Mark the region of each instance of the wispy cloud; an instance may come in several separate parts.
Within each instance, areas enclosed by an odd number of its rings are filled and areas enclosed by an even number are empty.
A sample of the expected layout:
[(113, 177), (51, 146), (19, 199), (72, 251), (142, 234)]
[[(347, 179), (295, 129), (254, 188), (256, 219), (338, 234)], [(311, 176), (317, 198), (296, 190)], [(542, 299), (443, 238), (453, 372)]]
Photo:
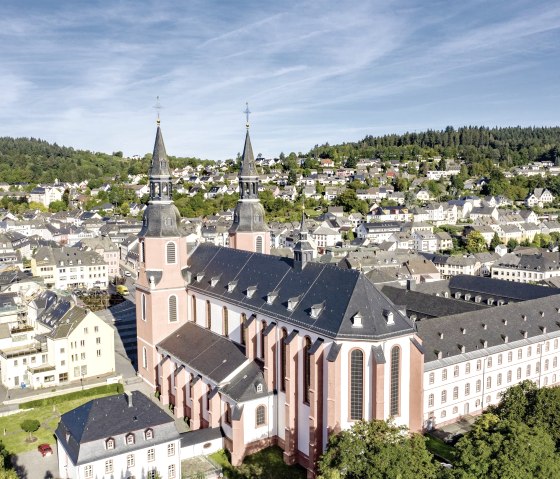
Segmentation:
[(244, 101), (251, 102), (254, 148), (270, 156), (286, 150), (305, 151), (317, 143), (356, 140), (368, 133), (375, 134), (456, 123), (505, 122), (516, 116), (510, 105), (515, 104), (523, 119), (550, 121), (558, 110), (559, 100), (556, 90), (560, 69), (560, 7), (554, 2), (460, 2), (404, 0), (354, 2), (350, 0), (264, 3), (251, 0), (229, 3), (202, 0), (179, 2), (148, 0), (109, 2), (32, 2), (23, 8), (17, 0), (8, 0), (0, 6), (0, 94), (3, 134), (43, 137), (64, 144), (96, 150), (140, 153), (151, 150), (155, 97), (159, 94), (166, 109), (162, 111), (166, 143), (171, 154), (219, 158), (233, 157), (242, 146)]

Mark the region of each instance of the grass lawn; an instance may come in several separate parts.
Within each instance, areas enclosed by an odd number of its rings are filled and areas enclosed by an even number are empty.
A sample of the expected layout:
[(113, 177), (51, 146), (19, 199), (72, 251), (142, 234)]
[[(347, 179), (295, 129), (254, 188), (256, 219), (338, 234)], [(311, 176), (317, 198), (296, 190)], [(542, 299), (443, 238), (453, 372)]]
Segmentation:
[[(42, 406), (32, 409), (23, 410), (19, 413), (4, 417), (0, 417), (0, 440), (3, 444), (9, 453), (17, 454), (23, 452), (36, 449), (39, 444), (44, 443), (49, 443), (52, 447), (55, 443), (53, 435), (59, 421), (61, 415), (93, 399), (110, 395), (115, 393), (106, 393), (97, 395), (69, 400), (55, 405), (55, 409), (53, 412), (53, 405), (48, 405)], [(31, 434), (38, 439), (34, 443), (29, 443), (25, 442), (29, 434), (20, 429), (20, 423), (26, 419), (38, 419), (41, 423), (41, 427), (35, 432)]]
[(211, 459), (222, 467), (225, 477), (231, 479), (250, 479), (254, 478), (271, 479), (305, 479), (306, 473), (304, 469), (297, 465), (293, 466), (287, 466), (282, 459), (282, 450), (277, 447), (270, 447), (250, 456), (246, 458), (242, 466), (238, 468), (232, 466), (225, 451), (220, 451), (210, 456)]
[(447, 444), (441, 440), (426, 434), (426, 446), (429, 451), (433, 454), (437, 455), (444, 459), (449, 463), (453, 463), (454, 459), (454, 450), (453, 446)]

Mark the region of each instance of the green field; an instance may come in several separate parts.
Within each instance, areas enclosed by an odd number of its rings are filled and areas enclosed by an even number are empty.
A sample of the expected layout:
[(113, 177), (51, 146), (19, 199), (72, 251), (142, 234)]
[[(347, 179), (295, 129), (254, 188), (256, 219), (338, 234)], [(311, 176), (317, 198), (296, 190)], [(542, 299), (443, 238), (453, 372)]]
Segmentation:
[[(18, 413), (0, 418), (0, 441), (9, 453), (16, 454), (35, 449), (39, 444), (48, 443), (54, 446), (55, 442), (53, 435), (59, 421), (61, 415), (93, 399), (110, 395), (115, 394), (115, 391), (107, 392), (65, 400), (63, 400), (64, 396), (52, 397), (51, 400), (56, 398), (57, 402), (56, 404), (41, 405), (32, 409), (23, 409)], [(35, 432), (31, 434), (37, 439), (31, 443), (27, 442), (28, 434), (21, 429), (20, 425), (22, 421), (28, 419), (36, 419), (40, 421), (41, 427)], [(86, 389), (83, 393), (87, 393)]]
[(447, 444), (441, 440), (430, 435), (426, 435), (426, 447), (431, 453), (436, 455), (444, 459), (449, 463), (453, 463), (454, 459), (454, 450), (453, 446)]
[(223, 468), (224, 477), (231, 479), (250, 479), (254, 478), (271, 479), (306, 479), (306, 473), (304, 469), (297, 465), (293, 466), (288, 466), (283, 462), (281, 449), (277, 447), (270, 447), (245, 458), (243, 465), (237, 468), (232, 466), (225, 451), (220, 451), (210, 456), (213, 461)]

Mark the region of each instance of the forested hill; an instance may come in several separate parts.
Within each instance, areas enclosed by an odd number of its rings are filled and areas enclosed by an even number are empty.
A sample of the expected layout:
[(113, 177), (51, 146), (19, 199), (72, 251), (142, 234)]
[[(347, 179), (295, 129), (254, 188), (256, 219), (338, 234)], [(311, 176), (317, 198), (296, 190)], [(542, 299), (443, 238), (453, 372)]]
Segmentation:
[[(38, 183), (50, 183), (57, 179), (64, 182), (79, 182), (83, 180), (99, 183), (113, 179), (118, 176), (123, 180), (129, 174), (135, 174), (147, 172), (152, 154), (146, 155), (141, 160), (131, 160), (122, 157), (122, 152), (116, 152), (112, 154), (96, 153), (52, 144), (40, 139), (0, 137), (0, 182), (6, 182), (11, 184), (19, 182)], [(193, 158), (180, 158), (170, 157), (170, 163), (172, 167), (198, 163), (200, 160)]]
[(379, 157), (384, 160), (397, 159), (407, 160), (421, 157), (440, 156), (451, 158), (461, 157), (468, 163), (487, 159), (508, 166), (522, 165), (532, 161), (558, 161), (560, 146), (560, 127), (513, 127), (493, 128), (468, 126), (459, 128), (447, 127), (444, 131), (428, 130), (424, 132), (415, 132), (398, 135), (394, 134), (376, 137), (368, 135), (362, 141), (331, 146), (327, 144), (317, 148), (318, 155), (322, 157), (339, 158)]

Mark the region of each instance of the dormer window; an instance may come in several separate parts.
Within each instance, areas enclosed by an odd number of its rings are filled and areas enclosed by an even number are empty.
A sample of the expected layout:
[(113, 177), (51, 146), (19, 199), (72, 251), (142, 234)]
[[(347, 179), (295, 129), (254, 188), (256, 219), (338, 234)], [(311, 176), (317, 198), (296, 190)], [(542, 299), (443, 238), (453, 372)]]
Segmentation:
[(387, 325), (393, 325), (394, 323), (394, 314), (392, 311), (388, 310), (384, 310), (383, 314), (386, 320)]
[(237, 281), (232, 281), (228, 283), (227, 290), (230, 293), (234, 291), (237, 285)]
[(352, 317), (352, 327), (359, 328), (363, 327), (363, 317), (361, 313), (359, 312)]
[(323, 303), (312, 305), (310, 314), (312, 319), (317, 319), (323, 310), (325, 305), (324, 301)]
[(263, 386), (260, 382), (259, 384), (257, 384), (256, 388), (256, 392), (258, 393), (262, 393), (263, 391)]
[(300, 301), (300, 297), (298, 295), (297, 297), (293, 297), (288, 300), (288, 311), (294, 311), (294, 310), (299, 302)]
[(210, 281), (211, 287), (215, 287), (218, 282), (220, 278), (220, 276), (213, 276)]
[(135, 442), (135, 438), (134, 434), (131, 433), (126, 436), (126, 444), (129, 445), (133, 445)]
[(278, 296), (278, 292), (274, 291), (267, 294), (267, 304), (272, 305)]
[(201, 273), (197, 273), (195, 278), (197, 282), (201, 282), (204, 277), (204, 273), (200, 272)]
[(249, 286), (247, 289), (246, 294), (248, 298), (252, 298), (257, 289), (257, 286), (255, 285), (253, 286)]
[(115, 440), (112, 438), (108, 438), (106, 441), (106, 449), (109, 450), (113, 450), (115, 447)]
[(153, 431), (150, 427), (149, 429), (146, 429), (144, 435), (146, 440), (149, 440), (153, 439)]

